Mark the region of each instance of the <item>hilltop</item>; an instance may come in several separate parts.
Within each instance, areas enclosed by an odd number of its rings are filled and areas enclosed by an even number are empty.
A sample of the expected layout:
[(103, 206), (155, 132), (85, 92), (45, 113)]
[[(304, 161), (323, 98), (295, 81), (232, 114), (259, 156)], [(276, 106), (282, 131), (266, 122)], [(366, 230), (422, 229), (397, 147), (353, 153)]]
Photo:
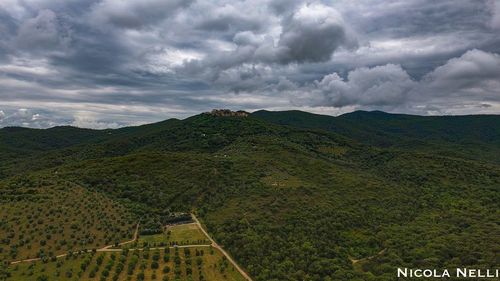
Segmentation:
[(210, 112), (206, 112), (205, 114), (222, 117), (246, 117), (250, 114), (248, 112), (242, 111), (232, 111), (228, 109), (215, 109)]

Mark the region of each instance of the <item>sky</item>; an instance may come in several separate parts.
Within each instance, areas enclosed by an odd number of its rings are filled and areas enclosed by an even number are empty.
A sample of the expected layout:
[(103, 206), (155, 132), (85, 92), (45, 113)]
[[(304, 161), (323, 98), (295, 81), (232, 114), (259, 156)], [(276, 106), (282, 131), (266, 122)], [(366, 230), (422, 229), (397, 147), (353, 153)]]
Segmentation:
[(428, 115), (500, 114), (500, 0), (404, 0), (399, 1), (349, 0), (315, 1), (279, 0), (0, 0), (0, 127), (15, 126), (42, 128), (64, 125), (93, 128), (111, 128), (155, 122), (171, 118), (183, 118), (216, 108), (252, 111), (263, 109), (272, 110), (302, 110), (322, 114), (337, 115), (356, 110), (382, 110), (387, 112)]

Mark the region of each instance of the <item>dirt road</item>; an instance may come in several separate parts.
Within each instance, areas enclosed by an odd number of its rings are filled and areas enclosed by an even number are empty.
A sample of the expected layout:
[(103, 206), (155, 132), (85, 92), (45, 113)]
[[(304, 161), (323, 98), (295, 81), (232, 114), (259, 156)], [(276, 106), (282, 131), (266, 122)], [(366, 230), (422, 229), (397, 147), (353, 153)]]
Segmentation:
[[(122, 242), (118, 244), (120, 246), (135, 242), (138, 239), (139, 223), (137, 223), (135, 231), (133, 237), (133, 239), (128, 241)], [(98, 251), (102, 251), (108, 249), (109, 249), (115, 246), (116, 245), (108, 245), (104, 247), (97, 250)]]
[(217, 249), (223, 253), (223, 254), (233, 265), (240, 273), (245, 279), (249, 281), (253, 281), (249, 275), (241, 268), (225, 250), (216, 243), (203, 227), (200, 222), (194, 214), (192, 214), (194, 220), (201, 230), (208, 238), (211, 242), (212, 247)]
[(354, 264), (364, 261), (370, 260), (380, 255), (384, 254), (384, 252), (388, 249), (383, 249), (376, 254), (375, 255), (360, 259), (356, 259), (350, 258), (350, 262), (351, 260), (352, 264)]

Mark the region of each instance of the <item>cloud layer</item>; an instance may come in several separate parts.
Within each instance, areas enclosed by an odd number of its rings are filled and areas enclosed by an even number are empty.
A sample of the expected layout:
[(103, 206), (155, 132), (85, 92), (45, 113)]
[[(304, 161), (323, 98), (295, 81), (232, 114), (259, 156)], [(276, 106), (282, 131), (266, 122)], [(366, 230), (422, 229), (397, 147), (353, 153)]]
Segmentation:
[(156, 121), (172, 117), (184, 117), (214, 108), (224, 107), (247, 110), (266, 109), (300, 109), (328, 114), (338, 114), (358, 109), (372, 109), (419, 114), (445, 114), (500, 113), (500, 5), (494, 0), (469, 1), (461, 0), (355, 1), (300, 1), (266, 0), (238, 1), (84, 0), (61, 1), (57, 0), (5, 0), (0, 3), (0, 126), (48, 127), (58, 125), (71, 125), (96, 128), (115, 127)]

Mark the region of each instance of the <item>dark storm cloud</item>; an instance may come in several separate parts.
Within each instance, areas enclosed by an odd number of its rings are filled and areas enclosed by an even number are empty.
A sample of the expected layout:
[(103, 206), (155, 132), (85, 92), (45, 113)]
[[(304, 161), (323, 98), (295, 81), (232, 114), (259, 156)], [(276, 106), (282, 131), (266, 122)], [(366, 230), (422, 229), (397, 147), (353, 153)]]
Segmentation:
[[(278, 48), (284, 50), (279, 55), (282, 62), (319, 62), (329, 60), (334, 51), (341, 46), (349, 43), (348, 36), (343, 18), (336, 10), (320, 5), (312, 5), (312, 4), (297, 11), (283, 21), (282, 26), (282, 31), (278, 44)], [(351, 44), (356, 45), (353, 41)]]
[(45, 52), (51, 50), (57, 50), (66, 47), (69, 42), (69, 30), (64, 25), (53, 11), (49, 10), (41, 10), (35, 17), (25, 21), (19, 26), (15, 40), (15, 44), (18, 49), (20, 49), (31, 52), (41, 50)]
[(7, 12), (0, 9), (0, 62), (4, 60), (11, 51), (11, 47), (9, 43), (11, 36), (15, 33), (16, 29), (16, 23), (15, 19), (10, 16)]
[(330, 114), (336, 114), (357, 109), (375, 109), (423, 114), (500, 113), (500, 58), (500, 6), (497, 1), (432, 0), (382, 1), (369, 0), (309, 1), (255, 0), (251, 1), (115, 0), (71, 1), (49, 0), (5, 0), (0, 2), (0, 126), (16, 125), (42, 127), (64, 124), (103, 128), (150, 122), (170, 117), (183, 117), (216, 107), (252, 110), (263, 108), (272, 109), (302, 109)]
[[(442, 1), (424, 0), (398, 1), (366, 1), (362, 0), (346, 4), (340, 8), (349, 25), (358, 32), (365, 35), (361, 38), (365, 43), (368, 56), (360, 58), (359, 64), (374, 66), (389, 62), (403, 65), (411, 75), (419, 78), (445, 62), (450, 58), (459, 56), (471, 49), (476, 48), (491, 52), (500, 52), (500, 40), (497, 35), (499, 31), (494, 29), (491, 23), (499, 4), (492, 0), (469, 1), (465, 0), (446, 0)], [(382, 53), (379, 46), (384, 43), (392, 47), (390, 51)]]
[(438, 1), (426, 0), (414, 0), (410, 1), (360, 1), (369, 4), (361, 8), (363, 13), (359, 13), (360, 9), (356, 7), (358, 3), (351, 3), (352, 6), (346, 8), (346, 13), (352, 18), (352, 22), (367, 34), (377, 36), (384, 33), (392, 37), (407, 37), (409, 34), (414, 35), (433, 35), (440, 32), (461, 31), (474, 31), (485, 28), (488, 24), (486, 20), (492, 16), (491, 1), (445, 0)]
[(269, 3), (269, 7), (271, 11), (279, 15), (286, 14), (287, 14), (294, 11), (298, 5), (299, 5), (304, 1), (296, 0), (276, 0), (274, 1), (270, 1)]
[(201, 30), (208, 31), (230, 31), (231, 29), (236, 30), (260, 30), (263, 26), (263, 22), (259, 21), (259, 19), (254, 19), (236, 16), (232, 14), (224, 14), (220, 15), (216, 15), (215, 17), (208, 18), (201, 21), (197, 24), (197, 28)]
[(108, 23), (120, 28), (126, 28), (139, 29), (162, 21), (166, 18), (177, 12), (180, 9), (188, 7), (193, 1), (191, 0), (172, 0), (166, 1), (160, 0), (128, 1), (105, 0), (92, 6), (92, 10), (89, 18), (99, 24), (104, 24)]

